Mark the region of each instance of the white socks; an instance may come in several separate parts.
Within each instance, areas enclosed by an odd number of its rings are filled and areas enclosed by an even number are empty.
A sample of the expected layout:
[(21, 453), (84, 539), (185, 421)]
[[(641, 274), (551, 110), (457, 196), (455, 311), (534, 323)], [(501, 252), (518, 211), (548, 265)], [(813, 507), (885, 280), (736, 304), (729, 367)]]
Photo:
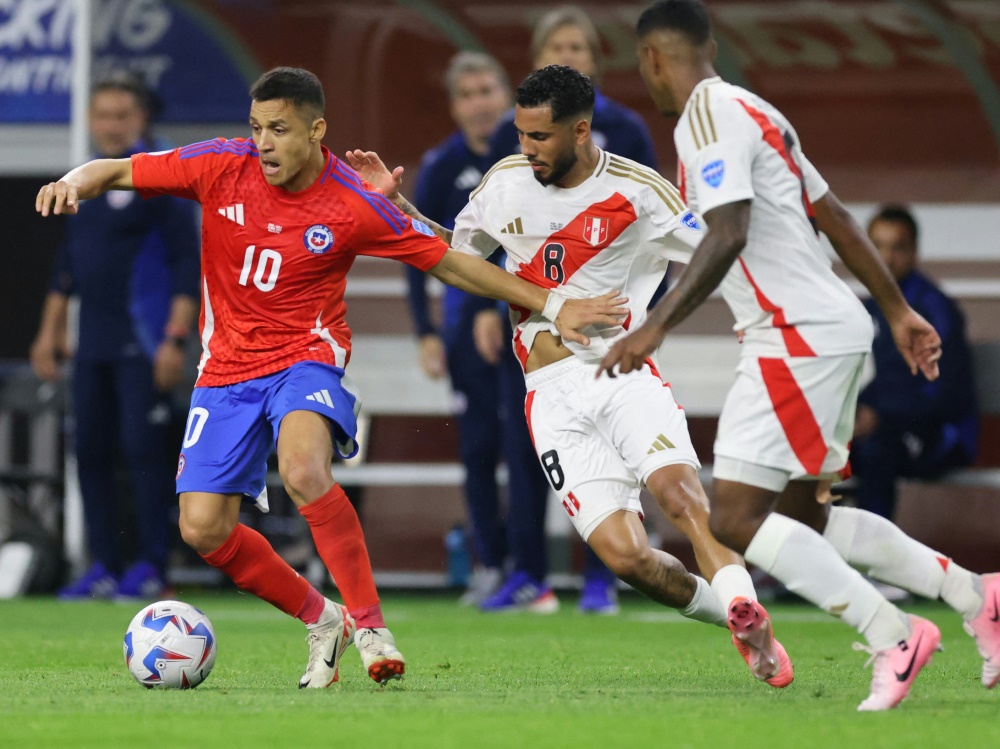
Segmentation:
[(979, 577), (907, 535), (889, 520), (870, 512), (854, 508), (836, 506), (831, 508), (824, 536), (848, 563), (874, 578), (930, 599), (941, 598), (967, 620), (974, 618), (982, 608), (983, 596)]
[(909, 637), (910, 629), (907, 617), (890, 604), (855, 570), (850, 567), (826, 539), (804, 524), (777, 513), (771, 513), (761, 525), (746, 551), (745, 558), (783, 583), (790, 590), (856, 628), (875, 650), (889, 649)]
[(737, 564), (730, 564), (718, 570), (711, 583), (711, 588), (723, 609), (727, 611), (732, 600), (737, 597), (744, 597), (754, 601), (758, 600), (754, 585), (745, 567)]
[(693, 620), (711, 624), (715, 624), (721, 627), (727, 627), (725, 609), (720, 603), (713, 590), (706, 580), (699, 576), (693, 575), (697, 585), (693, 599), (685, 609), (678, 609), (682, 615)]

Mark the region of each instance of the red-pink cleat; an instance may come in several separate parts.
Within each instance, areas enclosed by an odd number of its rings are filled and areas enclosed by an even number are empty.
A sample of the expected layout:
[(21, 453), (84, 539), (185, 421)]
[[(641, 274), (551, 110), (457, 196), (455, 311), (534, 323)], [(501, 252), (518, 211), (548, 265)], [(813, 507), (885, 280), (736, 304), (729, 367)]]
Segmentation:
[(727, 621), (732, 634), (733, 643), (748, 665), (753, 676), (777, 688), (784, 688), (794, 680), (794, 669), (784, 647), (774, 638), (769, 616), (766, 610), (760, 603), (744, 597), (737, 597), (730, 603)]

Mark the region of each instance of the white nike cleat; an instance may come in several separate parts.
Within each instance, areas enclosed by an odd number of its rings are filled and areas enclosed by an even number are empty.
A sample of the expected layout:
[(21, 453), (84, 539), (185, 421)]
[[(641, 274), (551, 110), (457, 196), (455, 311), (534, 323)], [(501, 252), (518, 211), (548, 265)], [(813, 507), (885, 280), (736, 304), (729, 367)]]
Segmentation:
[(299, 688), (324, 688), (339, 680), (339, 660), (352, 641), (355, 633), (355, 623), (345, 607), (326, 598), (324, 610), (316, 624), (308, 625), (309, 633), (306, 639), (309, 644), (310, 651), (308, 665), (299, 682)]
[(405, 658), (397, 649), (392, 635), (387, 628), (365, 628), (357, 631), (353, 641), (361, 656), (363, 665), (371, 679), (383, 685), (392, 679), (401, 679), (405, 671)]

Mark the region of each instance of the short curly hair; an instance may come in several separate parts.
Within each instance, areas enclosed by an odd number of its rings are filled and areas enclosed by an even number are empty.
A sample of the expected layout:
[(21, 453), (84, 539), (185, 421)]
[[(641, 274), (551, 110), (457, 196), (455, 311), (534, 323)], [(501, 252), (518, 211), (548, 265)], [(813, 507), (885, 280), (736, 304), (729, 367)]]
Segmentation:
[(595, 102), (595, 90), (592, 81), (586, 76), (570, 67), (561, 65), (550, 65), (529, 74), (518, 87), (515, 98), (515, 103), (523, 108), (535, 108), (547, 105), (552, 109), (552, 122), (559, 122), (575, 117), (591, 117)]

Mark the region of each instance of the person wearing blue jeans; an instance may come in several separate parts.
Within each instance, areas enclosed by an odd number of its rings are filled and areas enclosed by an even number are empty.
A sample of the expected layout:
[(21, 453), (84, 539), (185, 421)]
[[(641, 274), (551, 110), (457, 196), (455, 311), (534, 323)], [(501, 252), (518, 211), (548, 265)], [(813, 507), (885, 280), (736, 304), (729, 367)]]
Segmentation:
[(864, 302), (874, 321), (876, 334), (873, 345), (874, 379), (860, 392), (850, 459), (852, 470), (858, 481), (857, 500), (861, 508), (891, 519), (896, 506), (898, 478), (934, 478), (949, 470), (972, 464), (978, 449), (978, 418), (971, 355), (963, 316), (956, 303), (917, 269), (918, 226), (909, 209), (891, 205), (881, 208), (869, 222), (868, 234), (892, 273), (907, 302), (935, 327), (941, 338), (943, 352), (939, 378), (931, 382), (913, 376), (895, 346), (884, 316), (872, 300)]
[[(545, 512), (548, 493), (545, 482), (513, 501), (508, 517), (514, 570), (501, 589), (483, 605), (489, 611), (501, 611), (529, 607), (549, 609), (552, 592), (545, 582), (548, 570), (545, 554)], [(531, 50), (534, 70), (550, 64), (566, 65), (596, 80), (601, 72), (602, 52), (597, 30), (588, 15), (576, 6), (564, 6), (552, 10), (540, 17), (533, 29)], [(591, 127), (593, 141), (601, 148), (656, 169), (656, 157), (652, 138), (641, 116), (597, 91)], [(618, 608), (615, 577), (589, 547), (584, 546), (584, 587), (579, 603), (580, 610), (588, 613), (615, 614)], [(525, 393), (523, 374), (510, 346), (511, 332), (506, 313), (498, 313), (492, 304), (480, 315), (477, 325), (482, 341), (503, 340), (501, 367), (513, 371), (508, 403), (524, 403)], [(499, 125), (491, 141), (491, 163), (521, 151), (511, 110)], [(650, 303), (655, 304), (664, 291), (662, 284)], [(514, 428), (527, 434), (526, 426), (522, 424)]]
[[(73, 358), (71, 390), (75, 448), (91, 564), (84, 574), (58, 592), (63, 600), (99, 598), (153, 598), (164, 592), (175, 466), (171, 448), (172, 391), (183, 375), (186, 342), (198, 311), (199, 260), (198, 219), (195, 205), (169, 196), (142, 202), (131, 192), (113, 191), (81, 205), (78, 214), (69, 218), (31, 356), (32, 366), (40, 378), (53, 381), (61, 376), (59, 361), (69, 355), (66, 333), (69, 298), (76, 295), (80, 301), (78, 339)], [(90, 130), (97, 152), (106, 158), (163, 148), (146, 136), (151, 100), (139, 81), (121, 74), (98, 82), (92, 90), (89, 114)], [(135, 512), (136, 558), (127, 563), (122, 545), (116, 486), (118, 455), (130, 475)]]
[[(443, 293), (441, 326), (434, 326), (428, 307), (425, 273), (408, 267), (409, 306), (419, 340), (420, 366), (432, 379), (448, 375), (459, 402), (460, 455), (466, 471), (464, 488), (474, 550), (478, 563), (461, 603), (475, 606), (494, 591), (502, 580), (502, 569), (508, 554), (508, 541), (495, 474), (501, 455), (508, 466), (511, 502), (516, 503), (525, 491), (547, 492), (546, 481), (532, 449), (520, 405), (513, 409), (503, 407), (509, 388), (497, 355), (482, 356), (474, 343), (473, 323), (479, 311), (495, 306), (495, 301), (476, 297), (448, 286)], [(493, 162), (489, 153), (490, 138), (500, 117), (510, 105), (510, 87), (505, 71), (495, 59), (480, 53), (461, 52), (453, 58), (444, 77), (457, 130), (444, 141), (426, 153), (421, 162), (415, 194), (431, 219), (449, 227)]]

